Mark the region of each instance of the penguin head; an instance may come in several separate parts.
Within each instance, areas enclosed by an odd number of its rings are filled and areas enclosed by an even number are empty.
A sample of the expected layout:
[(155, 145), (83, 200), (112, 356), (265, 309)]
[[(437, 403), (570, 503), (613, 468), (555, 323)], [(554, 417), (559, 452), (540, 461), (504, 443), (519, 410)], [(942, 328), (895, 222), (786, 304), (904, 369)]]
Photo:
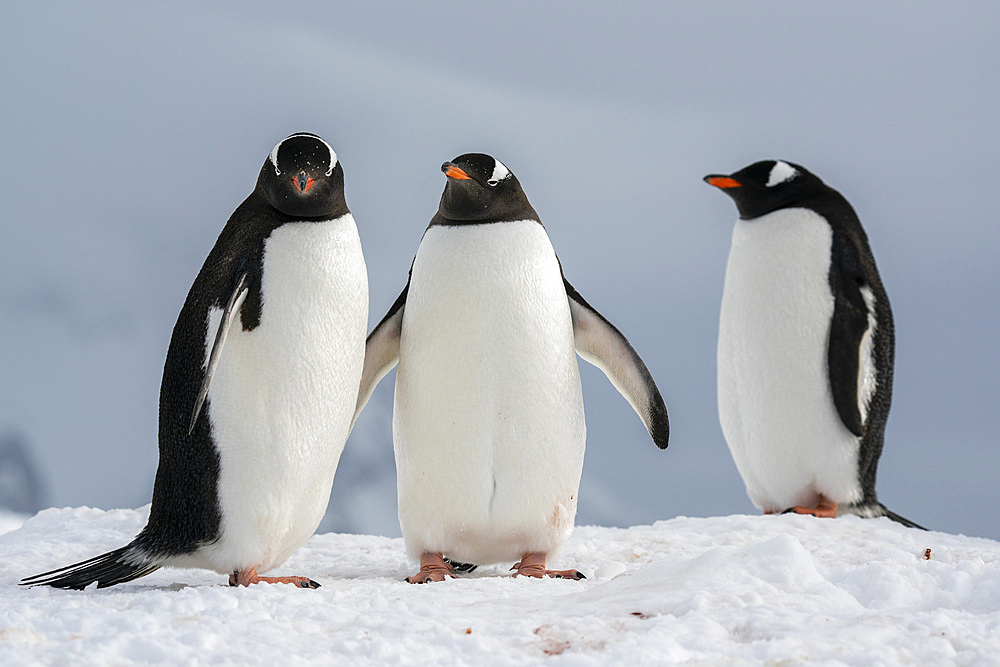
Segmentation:
[(344, 174), (333, 148), (317, 135), (303, 132), (291, 135), (280, 142), (273, 148), (262, 168), (258, 180), (257, 187), (269, 204), (282, 213), (299, 218), (336, 218), (348, 212), (344, 192)]
[(784, 161), (767, 160), (755, 163), (729, 175), (712, 174), (703, 178), (706, 182), (721, 189), (734, 200), (742, 219), (752, 219), (783, 208), (796, 206), (825, 189), (823, 182), (813, 174), (799, 165)]
[(439, 215), (448, 221), (460, 223), (493, 222), (521, 220), (540, 220), (528, 200), (518, 180), (508, 168), (498, 160), (488, 155), (469, 152), (441, 165), (441, 169), (448, 178), (439, 206)]

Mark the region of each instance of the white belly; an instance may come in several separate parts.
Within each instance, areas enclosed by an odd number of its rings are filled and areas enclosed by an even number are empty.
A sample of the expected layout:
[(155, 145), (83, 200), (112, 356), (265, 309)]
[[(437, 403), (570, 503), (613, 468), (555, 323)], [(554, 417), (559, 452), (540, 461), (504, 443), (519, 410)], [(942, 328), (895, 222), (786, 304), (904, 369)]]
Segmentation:
[(738, 220), (734, 231), (721, 308), (718, 350), (718, 394), (720, 421), (728, 444), (752, 502), (766, 511), (781, 511), (796, 504), (813, 505), (818, 493), (842, 504), (860, 499), (857, 467), (858, 439), (843, 425), (834, 406), (827, 368), (828, 338), (834, 303), (827, 280), (833, 231), (821, 217), (806, 209), (784, 209), (750, 221)]
[[(312, 535), (325, 512), (338, 462), (348, 435), (362, 371), (368, 302), (367, 275), (355, 222), (349, 214), (332, 221), (287, 223), (274, 231), (266, 241), (262, 282), (263, 302), (260, 325), (246, 333), (237, 317), (228, 335), (208, 395), (213, 437), (220, 456), (219, 500), (222, 518), (219, 540), (199, 553), (220, 573), (253, 566), (262, 572), (279, 565)], [(210, 351), (222, 311), (215, 309), (210, 313), (206, 349)]]
[(424, 236), (415, 259), (403, 317), (393, 419), (401, 529), (412, 558), (426, 551), (442, 552), (458, 560), (480, 564), (517, 560), (527, 551), (554, 552), (570, 534), (574, 521), (586, 436), (581, 389), (568, 301), (555, 255), (544, 229), (533, 221), (459, 227), (430, 227)]

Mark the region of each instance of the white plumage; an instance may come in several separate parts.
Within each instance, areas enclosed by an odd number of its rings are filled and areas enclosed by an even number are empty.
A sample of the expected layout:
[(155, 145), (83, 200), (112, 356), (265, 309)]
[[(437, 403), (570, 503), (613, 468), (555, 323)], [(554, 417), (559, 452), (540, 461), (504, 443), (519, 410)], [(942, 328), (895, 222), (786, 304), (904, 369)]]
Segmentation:
[[(183, 563), (224, 572), (254, 567), (261, 572), (278, 566), (313, 534), (327, 508), (332, 482), (352, 420), (363, 363), (368, 303), (367, 275), (356, 225), (350, 213), (331, 221), (286, 223), (273, 231), (266, 241), (262, 277), (262, 311), (259, 327), (245, 332), (237, 316), (229, 332), (208, 392), (213, 439), (220, 456), (218, 494), (222, 518), (219, 540), (192, 556), (198, 563)], [(216, 308), (209, 313), (206, 359), (213, 343), (222, 311)]]
[(823, 218), (807, 208), (785, 208), (751, 220), (739, 220), (734, 229), (721, 308), (718, 353), (719, 416), (723, 431), (753, 504), (767, 511), (782, 511), (794, 505), (815, 506), (818, 493), (838, 503), (856, 502), (862, 496), (857, 474), (859, 441), (843, 424), (834, 405), (829, 379), (827, 349), (834, 302), (828, 280), (833, 230)]
[(416, 559), (424, 552), (441, 552), (457, 560), (480, 564), (518, 560), (525, 552), (553, 553), (572, 532), (584, 455), (586, 429), (570, 308), (556, 256), (543, 227), (537, 221), (525, 221), (455, 226), (430, 226), (415, 257), (402, 323), (393, 420), (393, 436), (397, 465), (400, 523), (409, 554)]

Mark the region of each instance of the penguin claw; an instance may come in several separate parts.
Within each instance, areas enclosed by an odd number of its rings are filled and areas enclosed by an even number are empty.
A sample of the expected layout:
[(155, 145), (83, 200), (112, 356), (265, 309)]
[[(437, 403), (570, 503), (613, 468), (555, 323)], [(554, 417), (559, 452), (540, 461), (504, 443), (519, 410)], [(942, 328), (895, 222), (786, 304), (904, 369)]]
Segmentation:
[(412, 584), (423, 584), (433, 582), (445, 581), (449, 577), (454, 578), (458, 578), (449, 572), (443, 573), (436, 571), (427, 571), (421, 570), (416, 574), (405, 578), (405, 581)]
[(433, 581), (445, 581), (447, 577), (457, 578), (454, 573), (455, 569), (449, 561), (443, 557), (441, 553), (425, 553), (421, 555), (420, 564), (420, 570), (414, 575), (405, 578), (408, 583), (415, 584), (421, 584)]
[(518, 570), (514, 573), (513, 577), (526, 576), (536, 578), (548, 577), (558, 579), (583, 580), (587, 578), (584, 574), (575, 569), (565, 570), (550, 570), (542, 568), (538, 569), (528, 566), (519, 568), (511, 568)]
[(276, 577), (265, 577), (259, 576), (254, 568), (249, 568), (248, 570), (238, 571), (229, 576), (229, 586), (235, 586), (239, 585), (244, 586), (260, 583), (271, 583), (292, 584), (300, 588), (317, 589), (321, 587), (320, 584), (306, 577), (298, 576)]
[(527, 576), (535, 578), (541, 578), (547, 576), (553, 578), (579, 580), (586, 579), (585, 575), (575, 569), (565, 570), (549, 570), (545, 568), (545, 562), (546, 554), (535, 552), (524, 554), (521, 560), (512, 566), (510, 570), (516, 570), (513, 576)]

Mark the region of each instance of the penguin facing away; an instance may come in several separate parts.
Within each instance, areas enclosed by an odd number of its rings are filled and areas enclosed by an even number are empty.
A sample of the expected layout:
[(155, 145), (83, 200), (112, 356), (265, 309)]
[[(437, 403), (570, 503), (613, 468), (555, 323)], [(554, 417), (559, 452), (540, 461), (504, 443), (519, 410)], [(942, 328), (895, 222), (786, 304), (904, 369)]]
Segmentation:
[(352, 422), (363, 365), (368, 299), (367, 275), (357, 228), (345, 201), (343, 169), (333, 149), (317, 135), (299, 132), (276, 144), (261, 169), (255, 189), (232, 214), (189, 291), (174, 328), (162, 376), (159, 410), (159, 460), (148, 523), (129, 545), (82, 562), (22, 580), (22, 584), (81, 589), (96, 581), (98, 589), (135, 579), (164, 566), (207, 569), (230, 574), (230, 584), (291, 583), (307, 589), (319, 586), (306, 577), (262, 577), (256, 574), (279, 566), (313, 534), (325, 511), (337, 465)]
[(485, 154), (465, 154), (441, 166), (447, 178), (439, 208), (421, 239), (405, 288), (368, 338), (356, 414), (361, 411), (379, 380), (398, 362), (393, 415), (393, 438), (397, 469), (399, 520), (409, 556), (420, 561), (420, 572), (406, 579), (412, 583), (439, 581), (480, 564), (515, 561), (515, 575), (584, 578), (577, 570), (547, 571), (545, 559), (565, 542), (574, 525), (586, 432), (577, 354), (601, 369), (637, 412), (658, 447), (667, 447), (669, 426), (665, 405), (649, 371), (625, 337), (581, 297), (565, 278), (547, 234), (514, 174), (498, 160)]
[(846, 512), (866, 517), (886, 516), (909, 527), (920, 527), (887, 509), (876, 497), (875, 480), (891, 398), (894, 352), (894, 326), (889, 301), (860, 221), (846, 198), (803, 167), (784, 161), (760, 161), (730, 175), (709, 175), (703, 179), (734, 199), (740, 215), (734, 230), (721, 307), (718, 348), (718, 408), (724, 435), (752, 502), (767, 513), (791, 511), (829, 517)]

